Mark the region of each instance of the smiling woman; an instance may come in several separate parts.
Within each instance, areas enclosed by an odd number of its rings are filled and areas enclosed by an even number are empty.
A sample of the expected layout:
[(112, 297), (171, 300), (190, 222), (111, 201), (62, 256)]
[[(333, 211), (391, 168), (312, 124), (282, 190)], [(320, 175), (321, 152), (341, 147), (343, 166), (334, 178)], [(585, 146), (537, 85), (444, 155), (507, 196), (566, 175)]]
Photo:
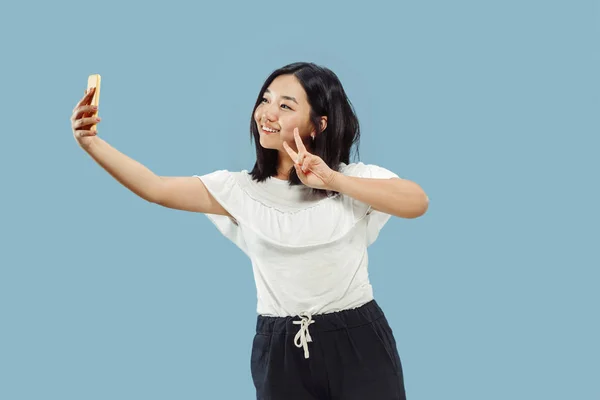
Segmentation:
[[(282, 143), (295, 144), (294, 132), (296, 128), (302, 141), (311, 153), (322, 158), (325, 163), (333, 169), (338, 170), (340, 163), (349, 163), (351, 147), (359, 141), (360, 135), (359, 124), (350, 102), (338, 77), (329, 69), (307, 63), (294, 63), (274, 71), (265, 81), (256, 101), (251, 122), (251, 133), (256, 145), (257, 161), (251, 172), (252, 177), (260, 182), (272, 176), (288, 180), (293, 185), (301, 183), (294, 167), (293, 161), (287, 155)], [(322, 189), (317, 190), (323, 194)]]
[(358, 144), (360, 133), (358, 120), (337, 76), (329, 69), (309, 63), (293, 63), (273, 72), (264, 82), (252, 111), (250, 130), (256, 149), (257, 159), (251, 171), (217, 170), (207, 174), (188, 177), (159, 177), (143, 165), (121, 153), (99, 138), (89, 127), (98, 123), (96, 119), (87, 118), (85, 114), (98, 111), (90, 106), (91, 91), (76, 106), (71, 119), (74, 137), (85, 151), (123, 185), (146, 200), (170, 208), (205, 213), (218, 229), (248, 256), (252, 264), (257, 292), (257, 327), (251, 354), (251, 371), (258, 399), (405, 399), (404, 376), (393, 333), (383, 312), (375, 300), (369, 279), (367, 250), (391, 216), (413, 218), (423, 215), (428, 207), (428, 198), (419, 185), (377, 165), (349, 162), (351, 147)]

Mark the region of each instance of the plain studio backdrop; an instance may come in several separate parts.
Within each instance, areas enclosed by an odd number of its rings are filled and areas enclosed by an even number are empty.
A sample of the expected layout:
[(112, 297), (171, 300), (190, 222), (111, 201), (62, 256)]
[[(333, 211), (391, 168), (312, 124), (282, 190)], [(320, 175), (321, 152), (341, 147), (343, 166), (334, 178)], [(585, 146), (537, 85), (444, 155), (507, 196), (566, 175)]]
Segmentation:
[(253, 399), (254, 391), (249, 366), (256, 315), (256, 292), (249, 260), (202, 215), (172, 210), (142, 201), (114, 180), (77, 146), (70, 129), (71, 111), (83, 95), (89, 74), (102, 74), (99, 133), (107, 142), (160, 175), (187, 176), (221, 170), (252, 169), (255, 153), (248, 136), (251, 111), (262, 82), (272, 70), (293, 61), (311, 61), (336, 71), (354, 105), (362, 126), (360, 161), (381, 165), (423, 186), (431, 200), (428, 214), (415, 220), (391, 219), (370, 251), (370, 274), (376, 298), (387, 314), (397, 339), (409, 400), (599, 399), (600, 358), (598, 192), (600, 113), (600, 7), (598, 1), (457, 1), (408, 2), (223, 2), (217, 3), (13, 2), (0, 12), (1, 69), (0, 82), (0, 166), (3, 174), (0, 201), (0, 400)]

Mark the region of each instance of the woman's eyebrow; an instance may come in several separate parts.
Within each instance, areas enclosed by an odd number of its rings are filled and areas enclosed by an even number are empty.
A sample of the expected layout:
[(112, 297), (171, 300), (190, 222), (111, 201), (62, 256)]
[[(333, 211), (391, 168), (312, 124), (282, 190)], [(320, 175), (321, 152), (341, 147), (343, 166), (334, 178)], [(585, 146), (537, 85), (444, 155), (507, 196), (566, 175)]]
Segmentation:
[[(289, 96), (280, 96), (284, 99), (292, 101), (297, 104), (299, 104), (298, 103), (295, 97)], [(265, 93), (272, 93), (268, 90), (270, 89), (266, 89), (265, 92)]]
[(286, 99), (292, 101), (297, 104), (298, 104), (298, 103), (294, 97), (288, 96), (282, 96), (283, 99)]

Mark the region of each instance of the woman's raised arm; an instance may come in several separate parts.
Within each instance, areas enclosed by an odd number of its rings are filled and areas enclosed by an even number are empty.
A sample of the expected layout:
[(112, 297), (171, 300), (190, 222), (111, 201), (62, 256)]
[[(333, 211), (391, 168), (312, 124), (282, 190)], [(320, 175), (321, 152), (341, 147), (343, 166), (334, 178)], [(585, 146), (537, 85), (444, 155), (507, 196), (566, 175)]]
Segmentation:
[(150, 202), (170, 208), (188, 211), (224, 215), (230, 215), (214, 198), (209, 192), (202, 181), (196, 177), (160, 177), (142, 164), (119, 151), (97, 136), (97, 131), (90, 128), (99, 122), (99, 118), (91, 117), (97, 109), (90, 105), (93, 90), (84, 96), (74, 109), (71, 119), (73, 135), (78, 143), (99, 165), (124, 186), (140, 197)]

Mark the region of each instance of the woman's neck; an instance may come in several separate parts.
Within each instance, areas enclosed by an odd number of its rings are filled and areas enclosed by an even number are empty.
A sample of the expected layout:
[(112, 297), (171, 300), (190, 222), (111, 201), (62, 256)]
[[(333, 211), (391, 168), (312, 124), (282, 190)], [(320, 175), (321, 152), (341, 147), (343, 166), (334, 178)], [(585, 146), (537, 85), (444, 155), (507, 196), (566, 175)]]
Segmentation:
[(287, 180), (289, 177), (289, 171), (294, 167), (294, 162), (284, 149), (279, 152), (277, 171), (276, 178), (281, 179)]

